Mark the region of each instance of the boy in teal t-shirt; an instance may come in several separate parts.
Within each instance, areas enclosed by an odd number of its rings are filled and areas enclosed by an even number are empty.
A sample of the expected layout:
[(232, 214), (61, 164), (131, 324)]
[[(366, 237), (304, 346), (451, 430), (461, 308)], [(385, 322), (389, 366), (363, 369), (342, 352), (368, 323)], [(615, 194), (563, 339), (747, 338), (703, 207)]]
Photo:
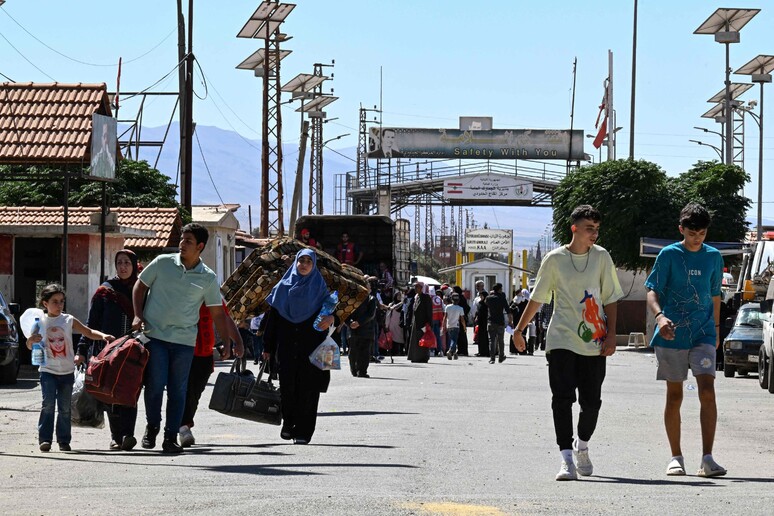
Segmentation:
[(650, 345), (655, 349), (658, 364), (657, 379), (666, 381), (667, 385), (664, 421), (672, 455), (666, 471), (666, 475), (686, 475), (680, 440), (680, 411), (683, 394), (683, 385), (690, 367), (697, 383), (701, 408), (700, 420), (702, 435), (703, 456), (698, 475), (708, 477), (725, 475), (727, 471), (713, 460), (712, 451), (717, 419), (717, 411), (714, 386), (716, 353), (719, 342), (720, 303), (723, 262), (720, 252), (704, 243), (711, 220), (709, 212), (702, 205), (690, 203), (681, 211), (679, 229), (684, 238), (681, 242), (670, 245), (661, 250), (646, 281), (648, 307), (655, 315), (657, 327)]

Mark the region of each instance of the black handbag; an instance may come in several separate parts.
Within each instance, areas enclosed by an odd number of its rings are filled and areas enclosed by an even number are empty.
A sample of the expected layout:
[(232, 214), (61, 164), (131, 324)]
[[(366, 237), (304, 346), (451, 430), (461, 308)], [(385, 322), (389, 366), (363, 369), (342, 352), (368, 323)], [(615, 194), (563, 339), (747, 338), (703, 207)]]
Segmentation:
[(268, 362), (262, 363), (257, 379), (250, 370), (245, 369), (246, 360), (241, 358), (234, 360), (229, 373), (220, 372), (217, 377), (209, 404), (209, 408), (229, 416), (267, 424), (281, 425), (281, 398), (279, 389), (275, 386), (271, 380), (261, 380)]

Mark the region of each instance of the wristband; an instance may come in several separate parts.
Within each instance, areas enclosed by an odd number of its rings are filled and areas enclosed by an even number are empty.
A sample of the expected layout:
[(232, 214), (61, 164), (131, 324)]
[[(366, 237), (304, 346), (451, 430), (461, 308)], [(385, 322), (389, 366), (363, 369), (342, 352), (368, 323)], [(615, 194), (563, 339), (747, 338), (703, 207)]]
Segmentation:
[(662, 311), (660, 311), (656, 313), (654, 317), (655, 318), (657, 319), (659, 315), (664, 315), (664, 312)]

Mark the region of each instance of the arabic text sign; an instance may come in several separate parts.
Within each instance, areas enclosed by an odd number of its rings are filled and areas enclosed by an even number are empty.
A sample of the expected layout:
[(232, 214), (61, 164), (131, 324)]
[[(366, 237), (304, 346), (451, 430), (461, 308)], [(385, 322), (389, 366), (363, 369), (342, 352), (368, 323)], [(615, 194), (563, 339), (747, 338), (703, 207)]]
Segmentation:
[(429, 129), (411, 128), (371, 127), (369, 131), (369, 158), (448, 158), (471, 159), (502, 159), (579, 160), (584, 158), (583, 139), (583, 130), (536, 130), (532, 129), (492, 130)]
[(509, 252), (512, 250), (513, 230), (478, 229), (467, 230), (465, 234), (465, 252)]
[(471, 200), (497, 200), (532, 201), (533, 187), (531, 182), (518, 178), (495, 174), (480, 174), (478, 175), (463, 176), (445, 179), (443, 194), (446, 199)]

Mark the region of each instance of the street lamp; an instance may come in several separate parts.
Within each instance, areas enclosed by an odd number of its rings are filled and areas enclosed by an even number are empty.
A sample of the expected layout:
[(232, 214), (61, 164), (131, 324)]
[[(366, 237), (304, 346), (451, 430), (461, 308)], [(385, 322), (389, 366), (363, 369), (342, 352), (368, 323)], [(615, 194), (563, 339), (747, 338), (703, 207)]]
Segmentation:
[(760, 108), (759, 115), (755, 116), (751, 111), (745, 110), (752, 115), (759, 127), (759, 153), (757, 223), (756, 239), (760, 242), (762, 234), (762, 206), (763, 200), (762, 196), (763, 168), (763, 84), (772, 82), (772, 77), (770, 73), (774, 67), (774, 56), (770, 55), (759, 55), (733, 73), (745, 75), (751, 75), (752, 82), (760, 84)]
[(721, 149), (721, 154), (720, 158), (722, 162), (723, 159), (724, 139), (723, 133), (715, 131), (710, 130), (702, 127), (696, 126), (692, 127), (695, 129), (700, 130), (706, 133), (711, 133), (716, 135), (720, 137)]
[(350, 135), (352, 133), (346, 133), (324, 141), (322, 145), (324, 148), (329, 143), (332, 141), (334, 141)]
[(709, 144), (696, 140), (691, 139), (689, 142), (692, 142), (697, 144), (701, 146), (706, 146), (710, 147), (718, 153), (719, 157), (719, 158), (722, 162), (723, 157), (723, 153), (721, 149), (713, 145)]
[[(717, 43), (725, 44), (725, 100), (724, 105), (730, 107), (731, 103), (730, 60), (729, 53), (730, 43), (740, 43), (740, 36), (739, 32), (761, 9), (737, 9), (719, 8), (701, 25), (695, 30), (693, 34), (713, 34)], [(733, 147), (732, 140), (733, 136), (732, 117), (730, 111), (725, 117), (725, 164), (731, 165), (733, 161)]]

